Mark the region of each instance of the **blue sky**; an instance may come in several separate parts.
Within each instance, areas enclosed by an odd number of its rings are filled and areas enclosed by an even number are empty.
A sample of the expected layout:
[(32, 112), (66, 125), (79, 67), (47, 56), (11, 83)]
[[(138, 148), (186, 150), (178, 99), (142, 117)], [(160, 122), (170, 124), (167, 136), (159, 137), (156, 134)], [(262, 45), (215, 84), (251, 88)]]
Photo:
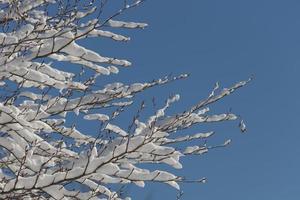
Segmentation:
[[(128, 44), (113, 43), (109, 41), (89, 43), (91, 47), (107, 55), (111, 55), (129, 59), (134, 63), (131, 68), (121, 70), (119, 74), (113, 77), (108, 77), (106, 81), (116, 80), (128, 83), (138, 81), (152, 80), (169, 74), (190, 73), (190, 79), (177, 82), (158, 88), (151, 89), (143, 94), (138, 95), (137, 102), (145, 99), (149, 101), (154, 96), (162, 101), (171, 94), (178, 93), (183, 97), (171, 110), (180, 112), (207, 96), (216, 81), (220, 82), (222, 86), (227, 87), (238, 81), (246, 79), (253, 75), (255, 79), (246, 87), (212, 107), (213, 112), (226, 112), (231, 108), (235, 113), (241, 115), (247, 123), (248, 129), (247, 134), (241, 135), (237, 127), (237, 122), (193, 127), (189, 132), (196, 132), (208, 130), (214, 130), (218, 133), (211, 142), (220, 142), (229, 137), (234, 141), (228, 148), (212, 151), (208, 154), (201, 156), (196, 156), (183, 159), (184, 168), (177, 174), (184, 174), (187, 178), (207, 177), (207, 184), (183, 184), (182, 189), (184, 193), (182, 200), (214, 200), (218, 199), (239, 200), (295, 200), (300, 198), (300, 177), (299, 173), (300, 165), (299, 107), (300, 43), (300, 1), (292, 0), (281, 1), (277, 0), (191, 0), (187, 1), (171, 0), (149, 0), (144, 4), (119, 18), (143, 21), (149, 23), (149, 27), (141, 31), (125, 31), (132, 39)], [(129, 193), (137, 199), (176, 199), (177, 191), (171, 187), (160, 184), (146, 184), (146, 188), (129, 187)]]

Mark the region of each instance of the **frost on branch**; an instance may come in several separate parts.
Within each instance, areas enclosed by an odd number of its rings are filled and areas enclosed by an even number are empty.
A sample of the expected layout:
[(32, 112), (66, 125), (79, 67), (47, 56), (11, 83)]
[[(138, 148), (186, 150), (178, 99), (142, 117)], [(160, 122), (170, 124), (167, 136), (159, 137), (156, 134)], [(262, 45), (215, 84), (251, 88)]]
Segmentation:
[[(114, 122), (121, 112), (133, 103), (134, 95), (147, 89), (188, 77), (184, 74), (176, 77), (166, 77), (150, 82), (126, 84), (116, 82), (101, 87), (95, 83), (104, 75), (117, 74), (120, 68), (130, 66), (131, 62), (123, 59), (105, 55), (82, 46), (79, 41), (89, 37), (106, 38), (120, 42), (127, 42), (131, 38), (117, 33), (119, 28), (134, 29), (144, 29), (148, 24), (122, 21), (117, 19), (124, 12), (141, 4), (143, 1), (125, 1), (125, 5), (108, 17), (101, 16), (108, 1), (72, 1), (38, 0), (8, 1), (2, 0), (0, 14), (0, 84), (1, 88), (0, 103), (0, 153), (1, 157), (0, 182), (0, 199), (123, 199), (127, 198), (109, 188), (110, 184), (121, 185), (132, 183), (142, 187), (148, 182), (161, 182), (178, 189), (181, 182), (204, 182), (205, 179), (188, 180), (166, 171), (156, 170), (152, 171), (139, 167), (141, 163), (163, 163), (177, 169), (183, 168), (179, 158), (187, 155), (207, 153), (211, 149), (228, 145), (230, 139), (219, 145), (210, 146), (201, 142), (197, 145), (191, 145), (191, 141), (207, 140), (215, 132), (198, 133), (178, 136), (175, 132), (188, 128), (195, 124), (236, 120), (237, 116), (231, 113), (219, 114), (209, 114), (209, 106), (219, 100), (245, 85), (248, 81), (239, 82), (231, 87), (220, 90), (218, 83), (207, 98), (184, 112), (169, 116), (167, 112), (168, 108), (179, 99), (179, 94), (169, 98), (164, 106), (142, 123), (136, 116), (130, 130), (125, 130)], [(102, 128), (96, 133), (81, 132), (81, 124), (91, 120)], [(69, 116), (72, 113), (78, 116), (78, 124), (72, 124)], [(187, 146), (181, 150), (174, 147), (179, 143), (183, 143)], [(239, 126), (243, 132), (247, 129), (242, 120)], [(111, 114), (103, 113), (106, 107), (114, 110)]]

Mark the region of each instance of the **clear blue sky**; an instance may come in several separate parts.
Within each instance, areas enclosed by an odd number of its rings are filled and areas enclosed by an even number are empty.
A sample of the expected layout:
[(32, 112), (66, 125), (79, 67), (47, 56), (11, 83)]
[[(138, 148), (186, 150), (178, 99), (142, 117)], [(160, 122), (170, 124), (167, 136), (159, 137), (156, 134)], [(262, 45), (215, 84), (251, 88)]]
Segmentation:
[[(113, 77), (113, 80), (128, 82), (150, 80), (172, 73), (177, 74), (186, 72), (192, 74), (189, 79), (158, 88), (153, 88), (142, 95), (138, 95), (137, 100), (150, 99), (154, 96), (163, 100), (171, 94), (178, 93), (182, 96), (181, 100), (171, 111), (182, 111), (208, 94), (214, 83), (218, 81), (225, 87), (254, 75), (256, 79), (248, 85), (212, 108), (213, 112), (225, 112), (232, 108), (233, 112), (242, 115), (248, 126), (248, 132), (244, 135), (240, 134), (236, 123), (228, 123), (221, 125), (197, 126), (190, 130), (195, 132), (209, 130), (216, 130), (217, 134), (211, 143), (221, 142), (226, 138), (232, 138), (233, 142), (228, 148), (212, 151), (204, 156), (183, 158), (184, 169), (176, 173), (185, 174), (187, 178), (207, 177), (209, 181), (205, 184), (183, 184), (184, 200), (296, 200), (300, 199), (300, 144), (299, 126), (300, 96), (299, 88), (300, 64), (300, 1), (296, 0), (193, 0), (186, 1), (174, 0), (149, 0), (139, 8), (133, 10), (121, 18), (143, 21), (149, 23), (149, 27), (141, 31), (125, 31), (133, 40), (126, 44), (114, 43), (107, 41), (89, 44), (103, 54), (129, 58), (133, 63), (132, 68), (121, 70), (119, 75)], [(160, 184), (146, 184), (145, 190), (134, 186), (129, 188), (129, 193), (139, 200), (162, 199), (176, 199), (177, 191), (171, 187)]]

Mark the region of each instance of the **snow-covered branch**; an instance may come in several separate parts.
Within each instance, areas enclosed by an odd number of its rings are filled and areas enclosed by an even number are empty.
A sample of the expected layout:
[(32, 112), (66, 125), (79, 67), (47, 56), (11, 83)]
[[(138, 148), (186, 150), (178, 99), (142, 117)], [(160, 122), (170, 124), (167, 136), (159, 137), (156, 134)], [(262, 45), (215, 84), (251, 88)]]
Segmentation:
[[(166, 114), (169, 107), (181, 98), (177, 95), (169, 98), (164, 106), (142, 123), (137, 117), (133, 122), (132, 131), (125, 130), (113, 122), (123, 110), (134, 103), (133, 96), (153, 86), (158, 86), (182, 79), (189, 76), (185, 74), (173, 77), (169, 76), (149, 82), (126, 84), (117, 82), (102, 86), (95, 85), (100, 76), (119, 73), (119, 67), (128, 67), (132, 63), (126, 60), (103, 55), (80, 45), (78, 41), (90, 37), (103, 37), (126, 43), (131, 38), (117, 33), (118, 28), (141, 29), (147, 27), (145, 23), (121, 21), (117, 19), (122, 13), (140, 5), (143, 1), (128, 1), (109, 16), (102, 19), (102, 12), (108, 1), (48, 0), (26, 0), (22, 1), (0, 0), (0, 23), (0, 139), (0, 199), (125, 199), (118, 192), (110, 190), (108, 184), (127, 184), (132, 183), (144, 188), (145, 182), (161, 182), (178, 189), (181, 182), (204, 182), (206, 179), (189, 180), (166, 171), (156, 170), (152, 171), (139, 167), (141, 163), (163, 163), (177, 169), (183, 168), (179, 157), (206, 153), (211, 149), (228, 145), (230, 140), (220, 144), (210, 146), (202, 142), (195, 146), (191, 146), (191, 141), (206, 140), (214, 135), (213, 131), (178, 136), (175, 132), (188, 128), (195, 124), (236, 120), (237, 116), (233, 113), (209, 114), (209, 106), (247, 84), (250, 80), (239, 82), (231, 87), (220, 90), (218, 83), (207, 98), (183, 112), (170, 116)], [(85, 133), (80, 127), (86, 120), (93, 120), (102, 125), (98, 133)], [(76, 113), (80, 122), (71, 126), (70, 113)], [(116, 110), (110, 115), (103, 112), (104, 107)], [(187, 146), (181, 150), (174, 147), (179, 143), (183, 143)], [(242, 121), (243, 132), (246, 126)]]

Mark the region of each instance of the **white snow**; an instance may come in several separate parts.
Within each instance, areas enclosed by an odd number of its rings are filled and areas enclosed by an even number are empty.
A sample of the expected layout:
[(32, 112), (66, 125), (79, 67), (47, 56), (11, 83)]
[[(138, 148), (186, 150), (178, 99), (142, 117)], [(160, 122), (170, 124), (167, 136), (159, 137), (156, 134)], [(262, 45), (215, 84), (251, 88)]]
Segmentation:
[(109, 116), (104, 114), (100, 114), (99, 113), (95, 114), (89, 114), (84, 116), (84, 119), (89, 120), (96, 120), (103, 121), (107, 121), (109, 120)]

